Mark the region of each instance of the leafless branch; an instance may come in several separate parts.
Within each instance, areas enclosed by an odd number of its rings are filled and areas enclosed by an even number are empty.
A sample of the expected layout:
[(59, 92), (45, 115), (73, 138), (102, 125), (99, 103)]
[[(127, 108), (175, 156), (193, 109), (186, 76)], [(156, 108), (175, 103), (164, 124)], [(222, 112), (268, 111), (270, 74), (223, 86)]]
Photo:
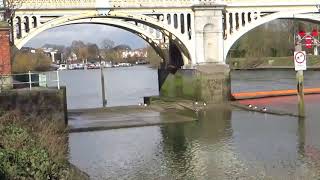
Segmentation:
[(9, 20), (14, 17), (15, 13), (16, 10), (22, 7), (23, 4), (25, 0), (4, 0), (5, 14), (5, 16), (4, 16), (6, 20)]

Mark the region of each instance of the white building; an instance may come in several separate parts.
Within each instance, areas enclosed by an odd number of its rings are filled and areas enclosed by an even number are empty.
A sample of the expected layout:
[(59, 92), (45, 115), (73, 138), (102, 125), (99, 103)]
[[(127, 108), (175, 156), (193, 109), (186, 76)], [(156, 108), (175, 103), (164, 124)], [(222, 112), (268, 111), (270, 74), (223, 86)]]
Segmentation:
[(51, 59), (53, 63), (58, 62), (56, 61), (61, 61), (62, 59), (62, 54), (63, 53), (59, 52), (59, 50), (51, 48), (42, 48), (43, 52), (50, 56)]
[(121, 52), (121, 57), (124, 58), (138, 57), (139, 58), (147, 58), (147, 50), (145, 49), (137, 49), (133, 50), (126, 50)]

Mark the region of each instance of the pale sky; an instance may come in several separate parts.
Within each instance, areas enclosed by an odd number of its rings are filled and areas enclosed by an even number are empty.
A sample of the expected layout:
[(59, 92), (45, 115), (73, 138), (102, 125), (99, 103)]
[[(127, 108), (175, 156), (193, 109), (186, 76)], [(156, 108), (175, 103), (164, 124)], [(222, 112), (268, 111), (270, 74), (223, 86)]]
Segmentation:
[(100, 47), (101, 41), (105, 38), (115, 41), (116, 45), (121, 44), (125, 44), (129, 45), (132, 49), (145, 47), (147, 43), (144, 40), (130, 32), (117, 28), (109, 26), (104, 25), (84, 24), (80, 24), (78, 25), (71, 25), (60, 27), (45, 31), (41, 33), (37, 36), (30, 40), (25, 46), (31, 47), (38, 48), (46, 44), (53, 44), (69, 46), (73, 40), (81, 40), (85, 42), (95, 43)]

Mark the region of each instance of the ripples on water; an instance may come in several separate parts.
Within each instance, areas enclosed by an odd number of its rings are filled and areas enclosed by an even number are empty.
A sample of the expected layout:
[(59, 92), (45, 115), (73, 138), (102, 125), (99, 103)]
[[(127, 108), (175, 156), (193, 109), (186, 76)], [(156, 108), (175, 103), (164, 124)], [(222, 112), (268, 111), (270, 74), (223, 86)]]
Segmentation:
[[(114, 130), (94, 132), (70, 134), (70, 160), (83, 170), (90, 174), (93, 179), (178, 179), (187, 180), (229, 179), (318, 179), (320, 175), (320, 138), (319, 104), (320, 96), (306, 96), (307, 118), (303, 120), (294, 117), (280, 116), (250, 112), (222, 107), (212, 107), (206, 113), (202, 115), (199, 121), (190, 123)], [(283, 97), (249, 101), (262, 107), (267, 105), (284, 110), (295, 111), (296, 105), (296, 97)], [(169, 117), (160, 113), (161, 118)], [(246, 88), (246, 83), (242, 82)]]
[(278, 116), (227, 109), (215, 108), (208, 111), (198, 122), (182, 124), (148, 127), (115, 130), (96, 132), (70, 134), (70, 157), (71, 161), (87, 172), (95, 179), (233, 179), (237, 178), (250, 179), (262, 178), (283, 179), (312, 179), (320, 176), (319, 167), (320, 159), (319, 133), (318, 128), (320, 124), (314, 119), (308, 119), (303, 121), (285, 116)]

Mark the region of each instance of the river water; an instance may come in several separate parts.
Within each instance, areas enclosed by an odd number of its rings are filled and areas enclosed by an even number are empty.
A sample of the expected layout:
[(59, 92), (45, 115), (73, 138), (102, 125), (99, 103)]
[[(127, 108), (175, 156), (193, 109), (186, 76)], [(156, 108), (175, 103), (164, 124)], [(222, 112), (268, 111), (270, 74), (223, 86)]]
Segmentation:
[[(104, 89), (105, 89), (107, 103), (107, 107), (117, 106), (136, 105), (143, 102), (143, 97), (150, 96), (155, 96), (159, 95), (158, 80), (157, 70), (152, 69), (146, 66), (136, 66), (132, 67), (108, 68), (103, 70), (104, 79), (105, 85)], [(59, 74), (61, 85), (67, 87), (67, 97), (68, 109), (77, 109), (100, 108), (103, 106), (102, 94), (101, 75), (100, 68), (95, 70), (80, 70), (60, 71)], [(51, 82), (50, 86), (56, 86), (56, 82)], [(54, 73), (51, 79), (56, 79), (56, 75)]]
[[(238, 109), (231, 109), (224, 106), (215, 106), (209, 109), (199, 117), (199, 121), (187, 123), (92, 132), (78, 133), (69, 134), (70, 161), (89, 174), (92, 179), (188, 179), (204, 180), (211, 179), (319, 179), (320, 175), (320, 116), (319, 105), (320, 95), (306, 96), (306, 103), (307, 119), (300, 119), (295, 117), (281, 116), (251, 112)], [(113, 102), (115, 105), (129, 103), (135, 104), (140, 101), (140, 97), (157, 94), (157, 83), (156, 71), (145, 67), (134, 67), (130, 69), (114, 69), (106, 70), (106, 77), (114, 78), (114, 84), (108, 86), (109, 93), (120, 94), (113, 101), (109, 95), (109, 102)], [(295, 89), (295, 71), (277, 71), (237, 71), (232, 73), (232, 92), (280, 89)], [(62, 78), (66, 82), (79, 83), (73, 91), (90, 94), (90, 89), (95, 89), (96, 100), (99, 101), (99, 90), (93, 88), (94, 83), (89, 80), (96, 81), (96, 87), (99, 87), (99, 71), (85, 72), (67, 71)], [(245, 101), (241, 102), (255, 104), (259, 107), (266, 107), (284, 109), (288, 111), (296, 111), (296, 97), (292, 96)], [(310, 71), (305, 73), (306, 87), (320, 87), (320, 80), (316, 78), (320, 72)], [(141, 82), (138, 87), (134, 85), (129, 86), (128, 83), (140, 78)], [(93, 100), (89, 103), (93, 107), (98, 105)], [(78, 101), (86, 104), (89, 100), (81, 99)], [(73, 108), (84, 108), (76, 103)], [(114, 91), (110, 89), (114, 86), (119, 88)], [(123, 78), (123, 82), (116, 80), (118, 78)], [(108, 75), (113, 70), (114, 76)]]

